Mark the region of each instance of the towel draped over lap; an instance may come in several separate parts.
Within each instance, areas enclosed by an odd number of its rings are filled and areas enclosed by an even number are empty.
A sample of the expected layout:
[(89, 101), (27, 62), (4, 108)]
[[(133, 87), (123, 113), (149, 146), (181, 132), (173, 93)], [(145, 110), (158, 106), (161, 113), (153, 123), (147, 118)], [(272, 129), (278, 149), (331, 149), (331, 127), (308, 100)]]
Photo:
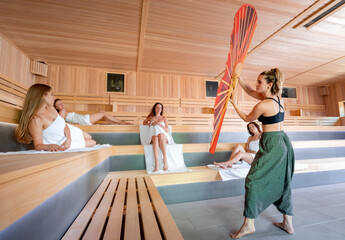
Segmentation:
[[(182, 144), (175, 144), (171, 135), (171, 126), (169, 126), (169, 132), (167, 133), (158, 125), (154, 126), (140, 125), (140, 136), (141, 144), (144, 145), (145, 158), (146, 166), (146, 170), (149, 174), (154, 173), (166, 173), (183, 172), (190, 171), (185, 165), (183, 157), (183, 151)], [(167, 137), (168, 142), (166, 146), (167, 162), (169, 167), (168, 171), (163, 171), (163, 161), (162, 157), (163, 157), (161, 150), (159, 148), (159, 172), (153, 172), (155, 165), (153, 149), (151, 142), (152, 136), (156, 136), (161, 133)]]

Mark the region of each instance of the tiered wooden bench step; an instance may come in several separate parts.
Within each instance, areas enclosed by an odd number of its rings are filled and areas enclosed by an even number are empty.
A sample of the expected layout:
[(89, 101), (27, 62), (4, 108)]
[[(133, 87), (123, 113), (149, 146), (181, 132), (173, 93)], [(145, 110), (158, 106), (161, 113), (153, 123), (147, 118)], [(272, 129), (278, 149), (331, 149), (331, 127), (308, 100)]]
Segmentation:
[[(139, 133), (139, 125), (80, 125), (78, 127), (87, 132), (92, 133)], [(317, 131), (345, 131), (345, 126), (284, 126), (284, 129), (286, 132), (291, 131), (308, 131), (312, 132)], [(197, 125), (172, 125), (172, 133), (183, 132), (213, 132), (213, 126), (201, 125), (203, 126)], [(240, 126), (236, 126), (222, 125), (222, 132), (245, 132), (246, 128), (238, 127)]]
[[(219, 175), (218, 171), (213, 170), (205, 166), (198, 166), (196, 167), (189, 167), (189, 169), (193, 171), (187, 172), (174, 173), (160, 174), (150, 174), (151, 178), (155, 186), (162, 186), (179, 184), (194, 183), (199, 182), (220, 181), (221, 179), (220, 175)], [(126, 176), (135, 177), (142, 176), (140, 177), (148, 176), (147, 170), (134, 170), (130, 171), (123, 171), (109, 172), (108, 177), (124, 177)]]
[(116, 175), (108, 175), (105, 179), (65, 234), (63, 239), (137, 239), (148, 239), (152, 240), (159, 239), (183, 239), (183, 238), (153, 182), (149, 176), (129, 177), (120, 178)]
[[(192, 170), (191, 172), (173, 173), (150, 175), (153, 182), (156, 186), (163, 186), (172, 185), (193, 183), (204, 182), (217, 181), (221, 181), (220, 174), (216, 171), (205, 166), (198, 166), (196, 167), (188, 167)], [(295, 174), (302, 173), (322, 171), (327, 171), (345, 169), (345, 157), (339, 157), (335, 158), (324, 158), (318, 159), (296, 160), (296, 164), (303, 164), (303, 168), (295, 170)], [(125, 171), (111, 172), (107, 175), (110, 177), (116, 177), (129, 176), (134, 177), (138, 176), (142, 177), (149, 176), (145, 170), (135, 170), (133, 171)]]
[[(340, 147), (345, 147), (345, 140), (315, 140), (313, 141), (293, 141), (292, 144), (294, 149), (313, 148), (317, 148)], [(119, 146), (111, 146), (111, 153), (113, 156), (118, 155), (131, 155), (144, 154), (144, 145), (121, 145)], [(193, 144), (183, 144), (183, 152), (185, 153), (204, 152), (208, 152), (210, 147), (210, 143), (197, 143)], [(232, 151), (238, 144), (244, 147), (246, 143), (218, 143), (216, 148), (216, 152), (225, 151)]]

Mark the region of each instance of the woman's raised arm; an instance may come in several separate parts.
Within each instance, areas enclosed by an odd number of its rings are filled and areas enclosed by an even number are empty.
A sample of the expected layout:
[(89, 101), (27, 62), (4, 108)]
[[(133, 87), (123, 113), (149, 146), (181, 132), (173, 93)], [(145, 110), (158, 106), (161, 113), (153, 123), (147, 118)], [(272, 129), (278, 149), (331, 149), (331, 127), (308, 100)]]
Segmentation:
[(263, 100), (264, 98), (264, 96), (253, 89), (240, 78), (239, 77), (239, 81), (238, 81), (241, 86), (246, 93), (252, 97), (259, 100)]

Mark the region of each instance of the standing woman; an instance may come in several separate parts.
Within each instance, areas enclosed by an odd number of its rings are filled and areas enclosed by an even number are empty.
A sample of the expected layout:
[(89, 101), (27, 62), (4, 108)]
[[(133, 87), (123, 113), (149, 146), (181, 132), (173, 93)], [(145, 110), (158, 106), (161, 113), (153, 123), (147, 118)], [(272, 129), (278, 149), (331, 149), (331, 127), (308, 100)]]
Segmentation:
[(15, 135), (18, 142), (29, 144), (33, 141), (35, 150), (42, 151), (40, 150), (49, 151), (63, 151), (69, 148), (74, 148), (89, 147), (95, 145), (96, 143), (91, 137), (91, 136), (80, 129), (71, 125), (66, 124), (65, 120), (59, 115), (53, 106), (54, 102), (54, 95), (51, 87), (43, 84), (33, 84), (28, 90), (26, 97), (25, 97), (20, 119)]
[(239, 116), (245, 121), (248, 122), (258, 119), (262, 124), (263, 132), (260, 141), (260, 146), (245, 181), (245, 196), (244, 223), (237, 233), (230, 236), (237, 239), (245, 235), (255, 232), (254, 219), (270, 205), (274, 204), (283, 215), (283, 223), (272, 223), (290, 234), (294, 233), (292, 222), (292, 201), (290, 185), (294, 170), (294, 153), (293, 148), (287, 134), (283, 131), (284, 111), (280, 97), (283, 81), (283, 77), (279, 69), (275, 68), (263, 72), (258, 76), (256, 86), (256, 91), (251, 88), (240, 79), (239, 82), (241, 86), (247, 94), (261, 101), (252, 110), (249, 114), (246, 114), (238, 108), (237, 104), (232, 100), (230, 100)]
[(153, 147), (154, 157), (155, 161), (155, 165), (154, 172), (159, 171), (159, 163), (158, 159), (159, 153), (159, 148), (161, 149), (163, 156), (163, 164), (164, 162), (163, 170), (166, 171), (168, 170), (168, 165), (166, 151), (166, 145), (171, 138), (169, 134), (168, 123), (167, 117), (163, 115), (163, 105), (157, 101), (154, 105), (150, 113), (144, 121), (143, 120), (143, 125), (150, 125), (149, 139), (150, 138), (148, 142), (152, 143)]

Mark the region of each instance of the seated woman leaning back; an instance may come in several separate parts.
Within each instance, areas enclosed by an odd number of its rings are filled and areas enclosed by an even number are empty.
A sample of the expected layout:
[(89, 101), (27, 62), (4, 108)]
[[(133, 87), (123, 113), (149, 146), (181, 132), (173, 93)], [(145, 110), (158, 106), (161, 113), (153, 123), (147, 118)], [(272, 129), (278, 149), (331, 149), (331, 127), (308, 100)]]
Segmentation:
[(242, 160), (250, 164), (253, 162), (255, 155), (259, 149), (259, 143), (262, 131), (261, 130), (258, 124), (254, 122), (251, 122), (247, 124), (247, 129), (250, 135), (244, 148), (240, 145), (238, 144), (234, 150), (233, 150), (231, 155), (228, 161), (219, 163), (214, 162), (214, 164), (222, 168), (225, 168), (232, 167), (232, 165)]
[(42, 151), (40, 150), (49, 151), (63, 151), (70, 148), (78, 148), (94, 146), (96, 143), (89, 134), (74, 126), (67, 124), (63, 118), (58, 114), (53, 105), (54, 103), (54, 95), (51, 87), (43, 84), (34, 84), (29, 88), (25, 98), (21, 115), (15, 135), (18, 142), (29, 144), (33, 141), (35, 150)]

